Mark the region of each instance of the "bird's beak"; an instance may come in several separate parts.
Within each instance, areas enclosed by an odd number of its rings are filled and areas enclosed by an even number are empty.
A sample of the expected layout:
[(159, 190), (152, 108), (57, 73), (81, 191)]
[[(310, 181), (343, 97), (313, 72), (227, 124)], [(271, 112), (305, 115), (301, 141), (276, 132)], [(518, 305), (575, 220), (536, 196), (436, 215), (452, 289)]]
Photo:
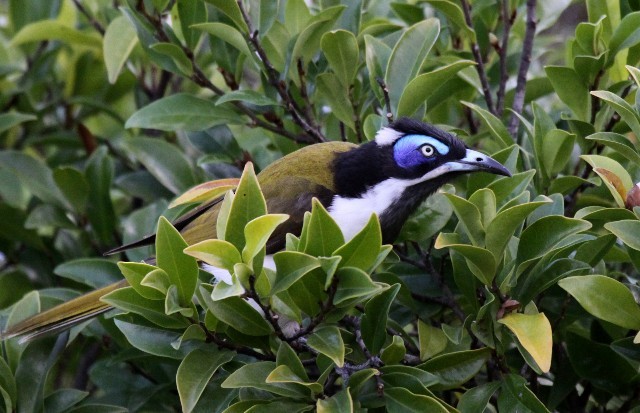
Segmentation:
[(448, 164), (452, 164), (452, 170), (462, 170), (470, 172), (477, 171), (486, 172), (511, 177), (512, 175), (508, 169), (500, 163), (488, 156), (472, 149), (467, 149), (465, 157), (455, 161), (448, 162)]

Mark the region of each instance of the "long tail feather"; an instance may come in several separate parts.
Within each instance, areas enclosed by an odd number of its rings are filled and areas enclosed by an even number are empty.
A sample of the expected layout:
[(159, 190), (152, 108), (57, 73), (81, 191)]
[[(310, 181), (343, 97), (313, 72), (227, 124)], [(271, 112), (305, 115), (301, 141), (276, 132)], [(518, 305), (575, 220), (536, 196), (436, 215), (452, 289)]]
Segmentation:
[(89, 319), (97, 316), (113, 308), (100, 300), (101, 297), (117, 289), (128, 285), (126, 279), (118, 282), (88, 293), (28, 318), (10, 327), (5, 331), (0, 334), (0, 341), (11, 338), (20, 337), (20, 342), (25, 342), (44, 335), (52, 334), (62, 331)]

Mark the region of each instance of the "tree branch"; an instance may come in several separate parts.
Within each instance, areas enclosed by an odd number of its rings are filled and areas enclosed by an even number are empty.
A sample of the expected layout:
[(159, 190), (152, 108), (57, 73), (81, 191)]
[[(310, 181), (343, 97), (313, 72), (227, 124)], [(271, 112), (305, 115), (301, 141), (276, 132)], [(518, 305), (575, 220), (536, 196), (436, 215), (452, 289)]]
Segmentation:
[(308, 136), (317, 142), (324, 142), (326, 139), (319, 130), (314, 128), (312, 119), (306, 119), (301, 115), (302, 111), (287, 89), (284, 82), (280, 78), (280, 73), (274, 68), (260, 42), (258, 36), (258, 31), (254, 29), (250, 18), (244, 7), (242, 0), (238, 0), (237, 3), (241, 12), (243, 19), (247, 26), (249, 31), (247, 38), (248, 42), (252, 45), (258, 56), (265, 68), (268, 81), (276, 90), (282, 99), (286, 109), (292, 116), (294, 122), (300, 126)]
[[(484, 65), (484, 62), (478, 45), (475, 41), (471, 41), (471, 51), (477, 64), (476, 67), (481, 83), (486, 104), (489, 111), (494, 114), (496, 113), (490, 88)], [(467, 0), (461, 0), (461, 3), (466, 24), (474, 31), (474, 28), (469, 4)]]
[(499, 88), (497, 94), (497, 103), (496, 112), (497, 116), (502, 116), (504, 109), (504, 100), (506, 89), (506, 85), (508, 78), (507, 64), (508, 50), (508, 44), (509, 36), (513, 21), (515, 17), (516, 11), (511, 12), (509, 8), (510, 0), (502, 0), (501, 15), (503, 23), (503, 29), (502, 40), (499, 47), (500, 75)]
[(72, 0), (77, 10), (87, 18), (92, 26), (103, 36), (104, 36), (105, 32), (106, 32), (104, 28), (101, 23), (98, 22), (86, 9), (80, 2), (79, 0)]
[(389, 124), (393, 122), (393, 114), (391, 110), (391, 106), (390, 102), (389, 91), (388, 87), (382, 78), (378, 77), (376, 80), (380, 86), (383, 92), (384, 100), (385, 101), (386, 115), (387, 121)]
[(516, 113), (521, 114), (524, 106), (524, 102), (526, 87), (526, 79), (531, 60), (533, 46), (537, 22), (535, 16), (537, 0), (527, 0), (526, 5), (526, 27), (520, 64), (512, 108), (514, 112), (511, 116), (509, 126), (509, 132), (511, 136), (515, 138), (517, 136), (519, 120), (515, 113)]

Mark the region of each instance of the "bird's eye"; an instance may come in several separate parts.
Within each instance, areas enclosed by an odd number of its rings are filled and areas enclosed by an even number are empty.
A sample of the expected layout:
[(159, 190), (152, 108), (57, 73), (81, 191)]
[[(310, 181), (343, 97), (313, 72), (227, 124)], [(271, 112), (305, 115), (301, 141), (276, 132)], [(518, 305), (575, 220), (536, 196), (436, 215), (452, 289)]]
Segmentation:
[(424, 144), (420, 149), (421, 149), (421, 153), (426, 157), (430, 157), (434, 155), (435, 151), (434, 147), (428, 144)]

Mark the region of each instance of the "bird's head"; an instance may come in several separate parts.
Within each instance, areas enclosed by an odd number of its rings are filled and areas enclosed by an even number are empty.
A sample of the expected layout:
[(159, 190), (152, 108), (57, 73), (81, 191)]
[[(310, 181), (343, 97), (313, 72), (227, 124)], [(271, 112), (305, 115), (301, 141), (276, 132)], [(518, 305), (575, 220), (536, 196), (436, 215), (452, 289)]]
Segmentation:
[(381, 129), (376, 135), (375, 142), (385, 161), (386, 174), (391, 177), (399, 178), (414, 185), (429, 181), (435, 181), (448, 180), (455, 176), (465, 173), (482, 171), (500, 175), (511, 176), (510, 172), (502, 165), (488, 156), (469, 148), (459, 139), (453, 135), (431, 125), (407, 118), (402, 118), (388, 126)]
[(468, 173), (481, 171), (500, 175), (511, 176), (510, 172), (502, 165), (490, 157), (477, 151), (470, 149), (459, 139), (453, 135), (431, 125), (407, 118), (402, 118), (379, 130), (374, 140), (355, 149), (337, 156), (335, 167), (336, 174), (335, 179), (339, 200), (333, 206), (334, 215), (340, 217), (347, 223), (351, 219), (350, 214), (338, 212), (340, 208), (349, 211), (370, 210), (377, 213), (380, 218), (385, 242), (393, 241), (407, 218), (417, 207), (423, 201), (445, 183), (457, 176)]

